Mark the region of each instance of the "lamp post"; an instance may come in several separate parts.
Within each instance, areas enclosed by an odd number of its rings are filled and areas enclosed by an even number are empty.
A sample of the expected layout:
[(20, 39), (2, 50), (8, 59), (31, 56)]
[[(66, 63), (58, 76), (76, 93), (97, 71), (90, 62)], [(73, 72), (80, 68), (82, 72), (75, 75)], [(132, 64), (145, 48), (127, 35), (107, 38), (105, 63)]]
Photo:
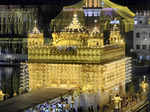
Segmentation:
[(5, 94), (1, 91), (3, 90), (0, 90), (0, 101), (3, 101), (4, 99)]
[(74, 97), (72, 95), (71, 100), (72, 110), (74, 107)]
[(114, 102), (114, 106), (115, 112), (119, 112), (119, 111), (121, 108), (121, 104), (122, 98), (118, 95), (114, 96), (114, 98), (112, 99)]
[(15, 91), (13, 95), (14, 97), (18, 95), (17, 94)]
[(148, 88), (148, 83), (146, 81), (146, 76), (144, 76), (144, 80), (142, 81), (140, 85), (144, 93), (145, 91), (146, 93), (146, 91)]

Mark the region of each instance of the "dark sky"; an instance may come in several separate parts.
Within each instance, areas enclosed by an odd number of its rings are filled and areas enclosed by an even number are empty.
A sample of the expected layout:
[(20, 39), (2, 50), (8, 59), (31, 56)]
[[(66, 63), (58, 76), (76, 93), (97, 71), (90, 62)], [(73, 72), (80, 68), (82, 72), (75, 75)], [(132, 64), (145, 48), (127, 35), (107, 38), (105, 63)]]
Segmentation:
[(146, 7), (150, 7), (150, 0), (109, 0), (115, 2), (119, 4), (130, 6), (139, 7), (144, 7), (142, 8)]
[(137, 9), (140, 10), (138, 9), (142, 10), (140, 9), (145, 10), (150, 9), (150, 0), (110, 0), (110, 1), (123, 5), (127, 6), (131, 9)]
[(0, 4), (3, 5), (9, 5), (7, 4), (12, 5), (10, 4), (15, 5), (17, 4), (24, 5), (22, 4), (31, 5), (29, 4), (34, 5), (49, 4), (61, 4), (66, 6), (67, 5), (71, 5), (79, 1), (82, 1), (80, 0), (0, 0)]
[[(49, 4), (54, 4), (52, 3), (56, 4), (60, 4), (60, 3), (65, 6), (68, 5), (70, 5), (75, 3), (82, 0), (0, 0), (0, 3), (1, 5), (6, 4), (15, 4), (13, 5), (17, 4), (24, 5), (24, 4), (29, 5), (31, 4), (32, 5)], [(110, 0), (112, 1), (122, 5), (126, 5), (130, 7), (139, 7), (143, 8), (147, 7), (145, 8), (150, 8), (150, 0)]]

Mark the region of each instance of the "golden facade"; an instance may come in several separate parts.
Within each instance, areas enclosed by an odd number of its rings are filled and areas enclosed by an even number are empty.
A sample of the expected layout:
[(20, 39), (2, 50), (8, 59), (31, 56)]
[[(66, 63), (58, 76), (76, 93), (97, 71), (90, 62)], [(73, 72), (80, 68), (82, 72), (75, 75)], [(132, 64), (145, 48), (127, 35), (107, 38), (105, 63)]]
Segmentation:
[(80, 88), (84, 92), (95, 92), (99, 91), (104, 92), (113, 93), (113, 88), (121, 88), (124, 92), (125, 80), (125, 73), (126, 61), (125, 57), (124, 44), (108, 45), (104, 46), (104, 42), (103, 33), (100, 32), (98, 27), (94, 27), (91, 32), (87, 32), (85, 27), (80, 24), (75, 14), (73, 19), (69, 26), (65, 27), (62, 32), (53, 32), (53, 40), (52, 44), (44, 44), (44, 39), (42, 34), (35, 28), (34, 32), (29, 34), (28, 43), (28, 64), (27, 62), (29, 73), (29, 88), (32, 90), (45, 87), (46, 88), (50, 87), (59, 88)]
[[(86, 28), (80, 24), (77, 18), (77, 16), (74, 16), (74, 18), (70, 25), (66, 27), (63, 31), (59, 33), (55, 32), (53, 34), (53, 41), (52, 45), (44, 44), (44, 39), (41, 33), (36, 33), (38, 34), (33, 33), (29, 34), (28, 43), (28, 56), (29, 62), (34, 62), (36, 59), (36, 62), (54, 62), (52, 63), (58, 62), (77, 63), (102, 63), (106, 62), (126, 56), (125, 55), (124, 48), (123, 44), (114, 45), (110, 45), (104, 46), (104, 42), (103, 33), (101, 33), (97, 27), (93, 28), (90, 33), (86, 32)], [(39, 44), (35, 43), (38, 42)], [(37, 36), (37, 38), (34, 37)]]
[(28, 63), (29, 71), (29, 88), (32, 90), (45, 87), (46, 88), (50, 87), (55, 88), (81, 88), (83, 92), (87, 92), (93, 91), (91, 92), (96, 92), (99, 90), (103, 92), (109, 92), (113, 93), (114, 91), (112, 90), (116, 87), (118, 87), (118, 90), (121, 86), (123, 91), (125, 84), (125, 59), (121, 59), (116, 61), (105, 64), (57, 64), (33, 63)]
[(115, 60), (121, 58), (125, 56), (124, 49), (124, 47), (115, 45), (117, 46), (107, 46), (100, 48), (99, 47), (93, 48), (87, 47), (71, 48), (67, 48), (51, 46), (41, 46), (43, 47), (36, 46), (38, 47), (34, 46), (28, 48), (28, 58), (29, 62), (35, 62), (58, 63), (104, 63)]

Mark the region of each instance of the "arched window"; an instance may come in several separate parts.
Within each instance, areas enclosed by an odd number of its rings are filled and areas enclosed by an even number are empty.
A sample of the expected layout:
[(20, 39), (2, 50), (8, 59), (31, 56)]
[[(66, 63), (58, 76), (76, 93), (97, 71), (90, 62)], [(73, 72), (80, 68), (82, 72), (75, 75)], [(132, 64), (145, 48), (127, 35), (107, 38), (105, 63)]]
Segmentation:
[(99, 44), (100, 43), (96, 42), (96, 46), (99, 46)]
[(140, 21), (138, 22), (141, 24), (144, 22)]
[(146, 45), (142, 45), (142, 48), (145, 49), (148, 47)]
[(140, 33), (138, 31), (136, 34), (136, 38), (140, 38)]
[(136, 45), (136, 49), (140, 49), (140, 45)]

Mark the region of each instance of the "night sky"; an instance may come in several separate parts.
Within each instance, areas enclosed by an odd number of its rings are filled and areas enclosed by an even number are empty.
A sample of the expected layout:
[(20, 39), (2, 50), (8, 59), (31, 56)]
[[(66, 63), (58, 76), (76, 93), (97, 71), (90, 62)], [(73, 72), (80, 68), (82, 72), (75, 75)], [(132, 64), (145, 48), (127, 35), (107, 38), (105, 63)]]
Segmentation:
[(137, 9), (135, 8), (139, 9), (142, 9), (147, 10), (145, 9), (150, 9), (150, 0), (110, 0), (110, 1), (123, 5), (128, 6), (131, 10), (132, 8)]
[(0, 0), (0, 4), (2, 4), (9, 5), (7, 4), (12, 5), (17, 5), (15, 4), (19, 5), (17, 4), (24, 5), (35, 5), (50, 4), (61, 4), (65, 6), (67, 5), (71, 5), (79, 1), (82, 1), (80, 0)]

